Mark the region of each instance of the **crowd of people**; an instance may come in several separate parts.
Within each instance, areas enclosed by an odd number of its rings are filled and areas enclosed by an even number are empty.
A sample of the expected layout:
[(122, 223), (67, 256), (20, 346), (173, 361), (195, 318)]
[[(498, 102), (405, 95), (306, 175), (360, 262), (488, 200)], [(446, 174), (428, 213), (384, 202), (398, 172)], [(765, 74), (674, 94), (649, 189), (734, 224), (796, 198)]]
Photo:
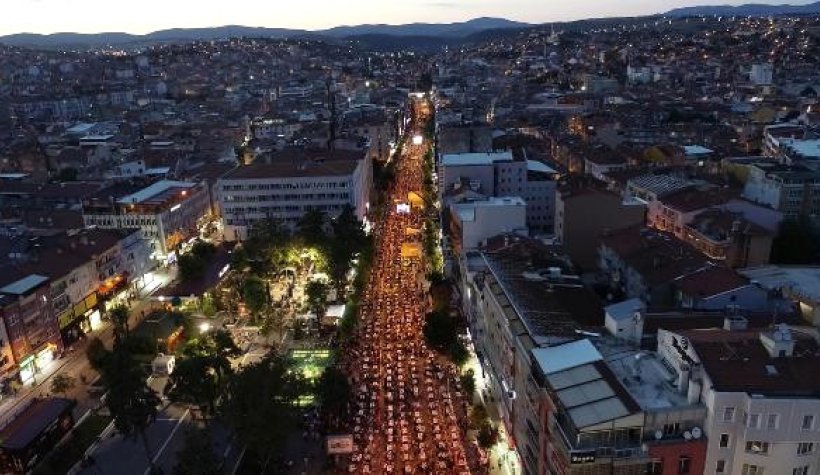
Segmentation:
[[(426, 346), (422, 333), (425, 315), (430, 308), (429, 299), (418, 278), (424, 273), (423, 256), (402, 256), (402, 244), (419, 238), (417, 233), (407, 231), (422, 227), (422, 210), (400, 211), (396, 204), (406, 202), (409, 192), (422, 189), (422, 161), (426, 147), (417, 144), (407, 146), (397, 164), (397, 171), (388, 202), (392, 204), (376, 230), (377, 244), (373, 269), (364, 293), (359, 326), (354, 343), (346, 354), (346, 368), (353, 386), (353, 399), (350, 410), (354, 449), (348, 467), (349, 473), (420, 474), (471, 474), (466, 448), (466, 401), (461, 393), (455, 368)], [(416, 111), (413, 131), (419, 134), (429, 117), (427, 111)]]

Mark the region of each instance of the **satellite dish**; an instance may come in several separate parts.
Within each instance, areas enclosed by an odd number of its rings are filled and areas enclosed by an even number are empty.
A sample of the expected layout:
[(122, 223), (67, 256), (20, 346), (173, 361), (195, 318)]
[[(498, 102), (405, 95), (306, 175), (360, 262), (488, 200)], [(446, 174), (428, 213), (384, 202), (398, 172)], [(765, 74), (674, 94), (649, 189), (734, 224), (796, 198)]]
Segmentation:
[(691, 440), (693, 437), (692, 433), (688, 431), (685, 431), (683, 434), (684, 439), (687, 440)]
[(691, 434), (694, 439), (700, 439), (702, 436), (702, 429), (699, 427), (695, 427), (691, 430)]
[(661, 440), (663, 437), (663, 433), (661, 430), (657, 430), (655, 433), (655, 439), (657, 440)]

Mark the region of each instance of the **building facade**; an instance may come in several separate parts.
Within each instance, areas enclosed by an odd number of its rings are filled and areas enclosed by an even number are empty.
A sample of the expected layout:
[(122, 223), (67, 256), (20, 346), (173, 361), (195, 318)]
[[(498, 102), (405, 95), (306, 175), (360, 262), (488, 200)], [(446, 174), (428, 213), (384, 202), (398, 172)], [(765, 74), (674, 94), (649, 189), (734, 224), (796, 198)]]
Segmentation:
[(276, 219), (293, 228), (306, 211), (317, 208), (331, 216), (337, 215), (347, 206), (351, 207), (360, 220), (364, 220), (368, 209), (372, 184), (372, 164), (363, 151), (340, 151), (324, 152), (322, 160), (315, 153), (307, 156), (303, 162), (280, 162), (269, 164), (255, 164), (237, 168), (219, 179), (217, 183), (218, 201), (222, 216), (225, 239), (230, 241), (247, 239), (249, 228), (267, 219)]

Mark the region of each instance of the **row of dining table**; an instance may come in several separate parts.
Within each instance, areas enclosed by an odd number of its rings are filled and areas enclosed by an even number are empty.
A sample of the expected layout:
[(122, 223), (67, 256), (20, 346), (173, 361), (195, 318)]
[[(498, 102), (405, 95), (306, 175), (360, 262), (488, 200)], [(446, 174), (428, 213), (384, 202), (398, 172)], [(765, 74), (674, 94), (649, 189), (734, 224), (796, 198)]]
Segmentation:
[[(348, 413), (352, 415), (349, 422), (354, 441), (354, 450), (347, 469), (350, 473), (407, 474), (471, 474), (466, 449), (466, 402), (460, 390), (457, 370), (425, 345), (423, 334), (424, 317), (430, 309), (430, 299), (418, 280), (424, 271), (423, 256), (402, 256), (402, 244), (417, 239), (407, 229), (421, 229), (423, 216), (420, 211), (402, 212), (395, 206), (385, 212), (383, 222), (376, 224), (376, 247), (373, 267), (363, 295), (359, 326), (353, 344), (345, 351), (344, 366), (353, 384), (353, 396)], [(427, 149), (422, 145), (407, 145), (398, 161), (395, 178), (390, 193), (393, 202), (404, 202), (410, 192), (422, 189), (422, 158)], [(419, 134), (429, 117), (417, 117), (414, 130)]]

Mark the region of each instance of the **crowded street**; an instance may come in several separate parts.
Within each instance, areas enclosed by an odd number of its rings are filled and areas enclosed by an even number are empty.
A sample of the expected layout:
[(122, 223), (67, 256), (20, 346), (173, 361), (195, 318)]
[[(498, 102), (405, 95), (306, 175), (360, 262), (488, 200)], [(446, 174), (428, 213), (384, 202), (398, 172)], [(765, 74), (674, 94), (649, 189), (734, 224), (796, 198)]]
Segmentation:
[(376, 250), (372, 272), (364, 293), (359, 326), (355, 340), (347, 354), (346, 368), (353, 384), (351, 432), (354, 438), (354, 449), (348, 469), (349, 473), (422, 474), (466, 474), (474, 472), (466, 443), (466, 401), (458, 387), (456, 367), (427, 347), (422, 332), (425, 315), (431, 308), (424, 282), (425, 266), (423, 253), (403, 252), (412, 247), (423, 222), (423, 206), (406, 206), (410, 194), (419, 192), (423, 186), (422, 161), (431, 144), (418, 140), (430, 118), (429, 104), (417, 99), (413, 103), (414, 120), (409, 125), (408, 139), (397, 161), (395, 180), (390, 188), (383, 219), (375, 226)]

